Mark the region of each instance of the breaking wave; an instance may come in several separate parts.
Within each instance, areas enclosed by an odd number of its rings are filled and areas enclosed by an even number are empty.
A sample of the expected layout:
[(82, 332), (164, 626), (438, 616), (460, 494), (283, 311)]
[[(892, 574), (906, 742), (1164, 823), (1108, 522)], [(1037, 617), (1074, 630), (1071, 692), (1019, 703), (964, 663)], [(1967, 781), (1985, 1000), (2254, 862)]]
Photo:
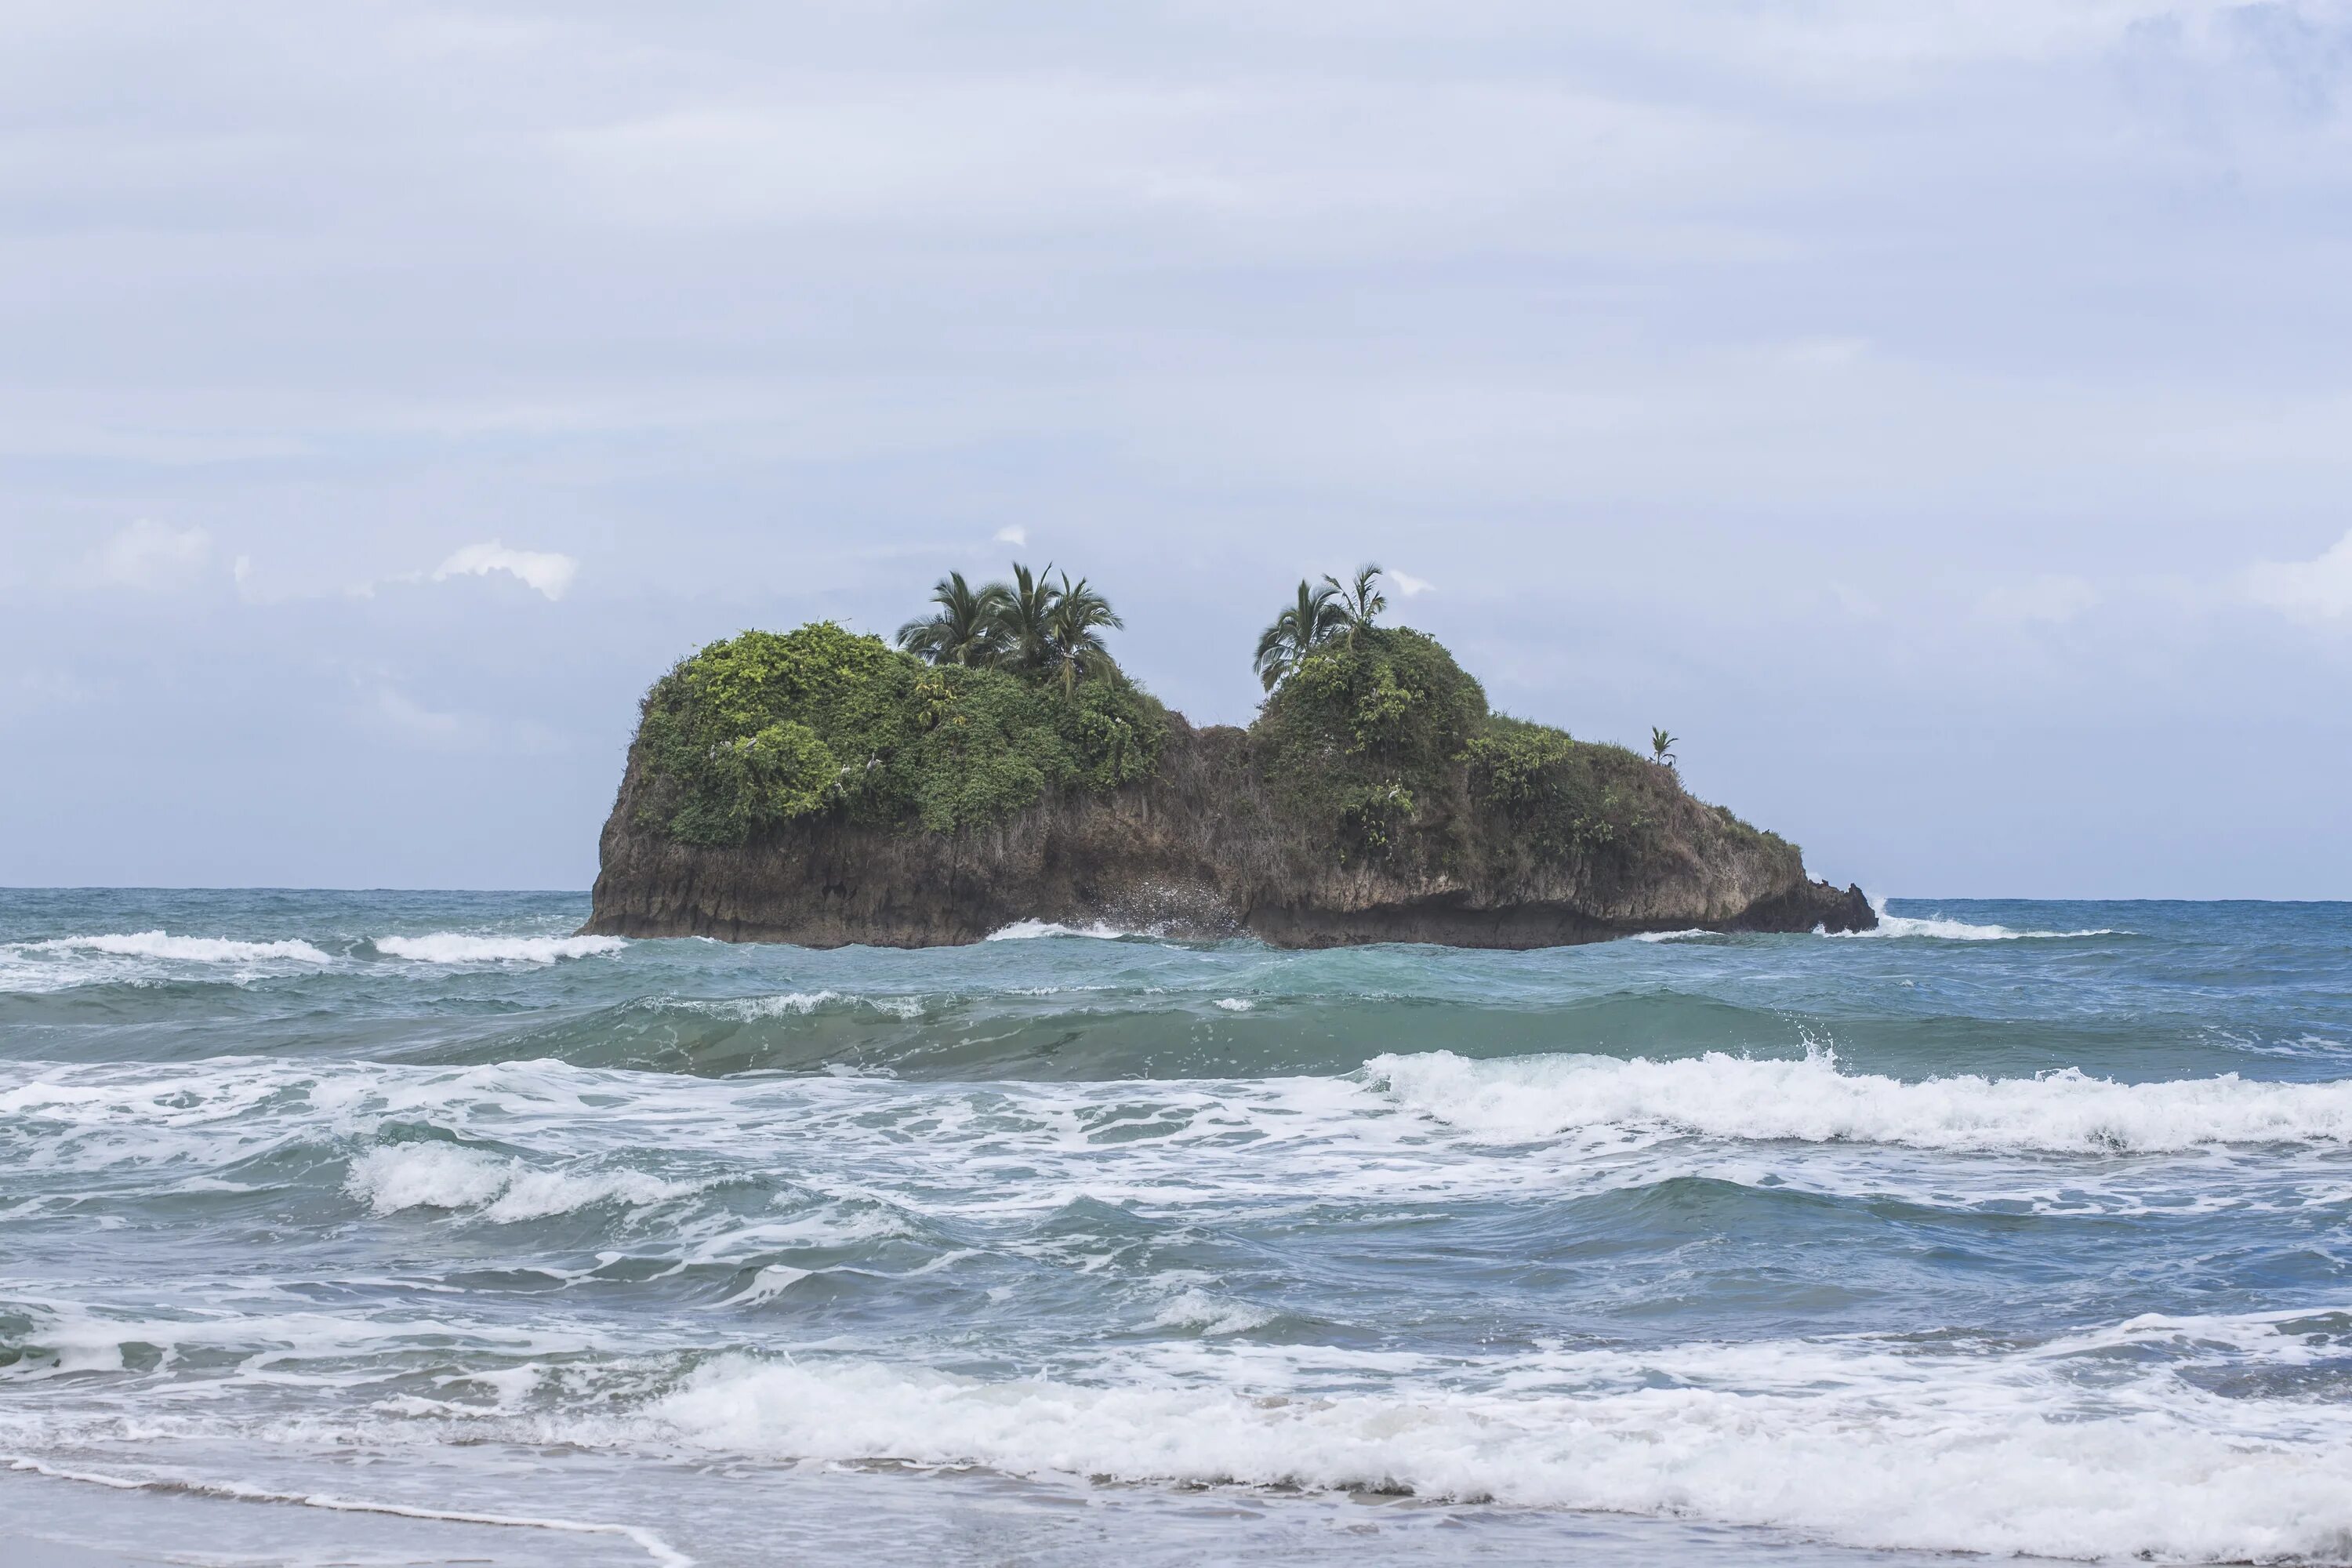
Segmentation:
[(488, 1223), (511, 1223), (545, 1218), (605, 1204), (646, 1208), (705, 1191), (709, 1183), (667, 1181), (646, 1173), (625, 1169), (551, 1170), (447, 1142), (425, 1142), (387, 1145), (353, 1159), (345, 1191), (381, 1215), (418, 1208), (468, 1212)]
[(178, 936), (158, 930), (136, 933), (75, 936), (12, 945), (23, 952), (62, 953), (84, 952), (118, 957), (146, 958), (182, 963), (237, 964), (278, 960), (324, 965), (332, 962), (331, 956), (308, 942), (294, 940), (255, 942)]
[(1976, 924), (1941, 916), (1910, 917), (1890, 914), (1885, 897), (1872, 900), (1879, 921), (1874, 929), (1861, 931), (1816, 933), (1855, 938), (1924, 938), (1959, 942), (1982, 942), (2032, 940), (2063, 940), (2132, 934), (2110, 927), (2067, 931), (2047, 930), (2016, 930), (1998, 924)]
[(1078, 937), (1105, 940), (1136, 937), (1152, 938), (1160, 933), (1149, 930), (1129, 931), (1098, 921), (1078, 926), (1032, 919), (1014, 921), (990, 934), (985, 940), (991, 942), (1061, 937)]
[[(2283, 1325), (2256, 1319), (2184, 1324), (2151, 1320), (2011, 1353), (1916, 1353), (1885, 1341), (1696, 1345), (1644, 1356), (1616, 1351), (1566, 1352), (1508, 1372), (1524, 1392), (1402, 1379), (1382, 1391), (1307, 1387), (1273, 1358), (1210, 1357), (1213, 1384), (979, 1379), (870, 1363), (789, 1365), (737, 1354), (706, 1364), (653, 1408), (656, 1420), (692, 1444), (761, 1457), (984, 1466), (1013, 1474), (1400, 1493), (1434, 1499), (1680, 1517), (1792, 1530), (1853, 1546), (2058, 1557), (2261, 1562), (2293, 1556), (2340, 1557), (2352, 1536), (2352, 1411), (2320, 1399), (2218, 1413), (2170, 1378), (2169, 1343), (2186, 1332), (2236, 1338), (2243, 1360), (2292, 1365), (2303, 1352)], [(2093, 1399), (2071, 1381), (2075, 1369), (2131, 1357), (2154, 1364)]]
[(2315, 1083), (2251, 1081), (2234, 1075), (2127, 1085), (2066, 1068), (2029, 1078), (1940, 1077), (1915, 1083), (1876, 1075), (1842, 1073), (1826, 1052), (1798, 1060), (1756, 1060), (1715, 1052), (1680, 1061), (1567, 1055), (1482, 1061), (1438, 1051), (1379, 1057), (1365, 1064), (1365, 1080), (1407, 1108), (1486, 1138), (1525, 1141), (1596, 1126), (1661, 1128), (1723, 1139), (1898, 1144), (1925, 1149), (2111, 1152), (2171, 1151), (2217, 1144), (2352, 1142), (2352, 1080)]
[(893, 1019), (912, 1020), (923, 1016), (924, 1004), (920, 996), (906, 995), (871, 997), (848, 994), (828, 989), (813, 992), (795, 992), (741, 998), (681, 1001), (676, 1004), (679, 1008), (716, 1017), (749, 1022), (788, 1017), (808, 1017), (828, 1008), (852, 1013), (862, 1007)]
[(181, 980), (236, 984), (285, 974), (314, 973), (335, 964), (337, 959), (309, 942), (297, 939), (254, 941), (175, 935), (161, 929), (134, 932), (91, 934), (0, 943), (0, 993), (36, 994), (113, 984), (144, 986)]
[(619, 952), (629, 944), (623, 938), (596, 935), (546, 937), (483, 936), (452, 932), (436, 932), (415, 937), (383, 936), (373, 940), (378, 952), (391, 957), (434, 964), (505, 963), (550, 964), (561, 960)]

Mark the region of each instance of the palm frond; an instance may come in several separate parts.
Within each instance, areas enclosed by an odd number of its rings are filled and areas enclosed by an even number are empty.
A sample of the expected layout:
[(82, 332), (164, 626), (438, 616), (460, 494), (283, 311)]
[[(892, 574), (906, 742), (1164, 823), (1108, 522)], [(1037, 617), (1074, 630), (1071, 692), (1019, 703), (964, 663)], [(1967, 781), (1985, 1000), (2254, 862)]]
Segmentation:
[(1033, 573), (1029, 567), (1017, 563), (1012, 565), (1014, 578), (991, 618), (1000, 639), (991, 662), (1016, 670), (1032, 671), (1043, 668), (1049, 659), (1052, 635), (1050, 623), (1059, 592), (1048, 579), (1054, 568), (1049, 564), (1043, 573)]
[(1355, 633), (1368, 627), (1387, 606), (1386, 596), (1374, 586), (1383, 571), (1378, 563), (1360, 565), (1350, 583), (1344, 584), (1328, 574), (1323, 579), (1333, 600), (1336, 627), (1352, 645)]
[(1006, 593), (1002, 584), (992, 584), (974, 591), (960, 572), (951, 572), (936, 584), (931, 599), (939, 607), (932, 615), (909, 620), (899, 627), (895, 638), (900, 647), (935, 664), (978, 664), (991, 661), (997, 638), (997, 611)]
[(1270, 692), (1316, 647), (1341, 628), (1343, 611), (1337, 599), (1339, 591), (1336, 585), (1315, 587), (1302, 578), (1295, 605), (1286, 607), (1261, 635), (1252, 667), (1260, 675), (1264, 689)]

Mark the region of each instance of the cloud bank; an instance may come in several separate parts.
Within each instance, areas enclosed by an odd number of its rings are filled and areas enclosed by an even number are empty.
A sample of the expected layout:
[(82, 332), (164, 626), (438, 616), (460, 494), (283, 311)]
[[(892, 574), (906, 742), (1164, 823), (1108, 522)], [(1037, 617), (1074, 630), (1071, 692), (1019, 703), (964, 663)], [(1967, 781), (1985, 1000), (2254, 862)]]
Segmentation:
[(2312, 560), (2292, 563), (2258, 563), (2246, 571), (2243, 580), (2245, 591), (2253, 600), (2296, 617), (2329, 621), (2352, 619), (2352, 531), (2348, 531), (2335, 545)]
[(458, 575), (484, 575), (498, 572), (510, 575), (551, 601), (562, 600), (578, 574), (579, 562), (562, 553), (511, 550), (496, 541), (467, 546), (449, 555), (431, 574), (436, 583)]
[(0, 879), (585, 883), (617, 753), (648, 680), (706, 638), (824, 616), (887, 632), (940, 574), (1052, 556), (1118, 601), (1122, 662), (1197, 721), (1245, 721), (1258, 697), (1247, 651), (1297, 576), (1392, 561), (1392, 612), (1457, 646), (1500, 706), (1607, 739), (1674, 729), (1694, 785), (1803, 843), (1817, 867), (1896, 891), (2344, 892), (2352, 883), (2335, 782), (2352, 773), (2344, 497), (2352, 493), (2352, 295), (2340, 281), (2352, 184), (2352, 15), (2336, 1), (1994, 0), (1961, 6), (1496, 1), (1049, 10), (756, 5), (327, 9), (260, 0), (228, 13), (48, 6), (19, 18), (0, 58), (0, 744), (45, 764), (0, 778), (0, 814), (55, 827), (0, 841)]

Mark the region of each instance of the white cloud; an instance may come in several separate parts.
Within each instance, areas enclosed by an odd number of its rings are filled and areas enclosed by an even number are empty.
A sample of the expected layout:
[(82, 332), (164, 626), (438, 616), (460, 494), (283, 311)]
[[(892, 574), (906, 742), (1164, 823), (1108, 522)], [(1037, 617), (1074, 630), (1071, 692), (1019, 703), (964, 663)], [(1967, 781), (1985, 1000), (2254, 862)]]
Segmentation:
[(997, 531), (992, 537), (992, 542), (1007, 543), (1016, 546), (1025, 546), (1027, 542), (1026, 529), (1014, 525), (1010, 525)]
[(2352, 617), (2352, 531), (2348, 531), (2334, 546), (2310, 561), (2292, 563), (2261, 562), (2246, 569), (2241, 581), (2247, 597), (2300, 619), (2333, 619)]
[(155, 591), (184, 587), (194, 580), (210, 556), (212, 540), (200, 526), (178, 531), (142, 518), (114, 535), (97, 552), (89, 563), (94, 579), (106, 585)]
[(1384, 574), (1395, 584), (1401, 595), (1409, 598), (1432, 590), (1434, 585), (1430, 582), (1401, 571), (1391, 569)]
[(510, 574), (551, 601), (562, 599), (578, 573), (578, 560), (562, 553), (510, 550), (496, 540), (466, 547), (450, 555), (431, 575), (436, 583), (457, 575), (486, 575), (496, 571)]

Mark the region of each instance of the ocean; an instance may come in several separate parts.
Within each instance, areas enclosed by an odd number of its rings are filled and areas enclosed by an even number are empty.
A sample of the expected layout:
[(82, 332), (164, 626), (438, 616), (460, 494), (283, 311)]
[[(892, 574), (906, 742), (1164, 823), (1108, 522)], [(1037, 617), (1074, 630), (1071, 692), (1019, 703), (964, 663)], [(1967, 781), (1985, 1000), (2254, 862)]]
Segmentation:
[(141, 1563), (1922, 1563), (1949, 1552), (2188, 1563), (2352, 1559), (2352, 904), (1892, 901), (1882, 931), (1859, 937), (1680, 934), (1525, 953), (1394, 947), (1303, 952), (1027, 925), (967, 949), (830, 951), (571, 936), (588, 910), (576, 893), (0, 891), (0, 1537), (74, 1542)]

